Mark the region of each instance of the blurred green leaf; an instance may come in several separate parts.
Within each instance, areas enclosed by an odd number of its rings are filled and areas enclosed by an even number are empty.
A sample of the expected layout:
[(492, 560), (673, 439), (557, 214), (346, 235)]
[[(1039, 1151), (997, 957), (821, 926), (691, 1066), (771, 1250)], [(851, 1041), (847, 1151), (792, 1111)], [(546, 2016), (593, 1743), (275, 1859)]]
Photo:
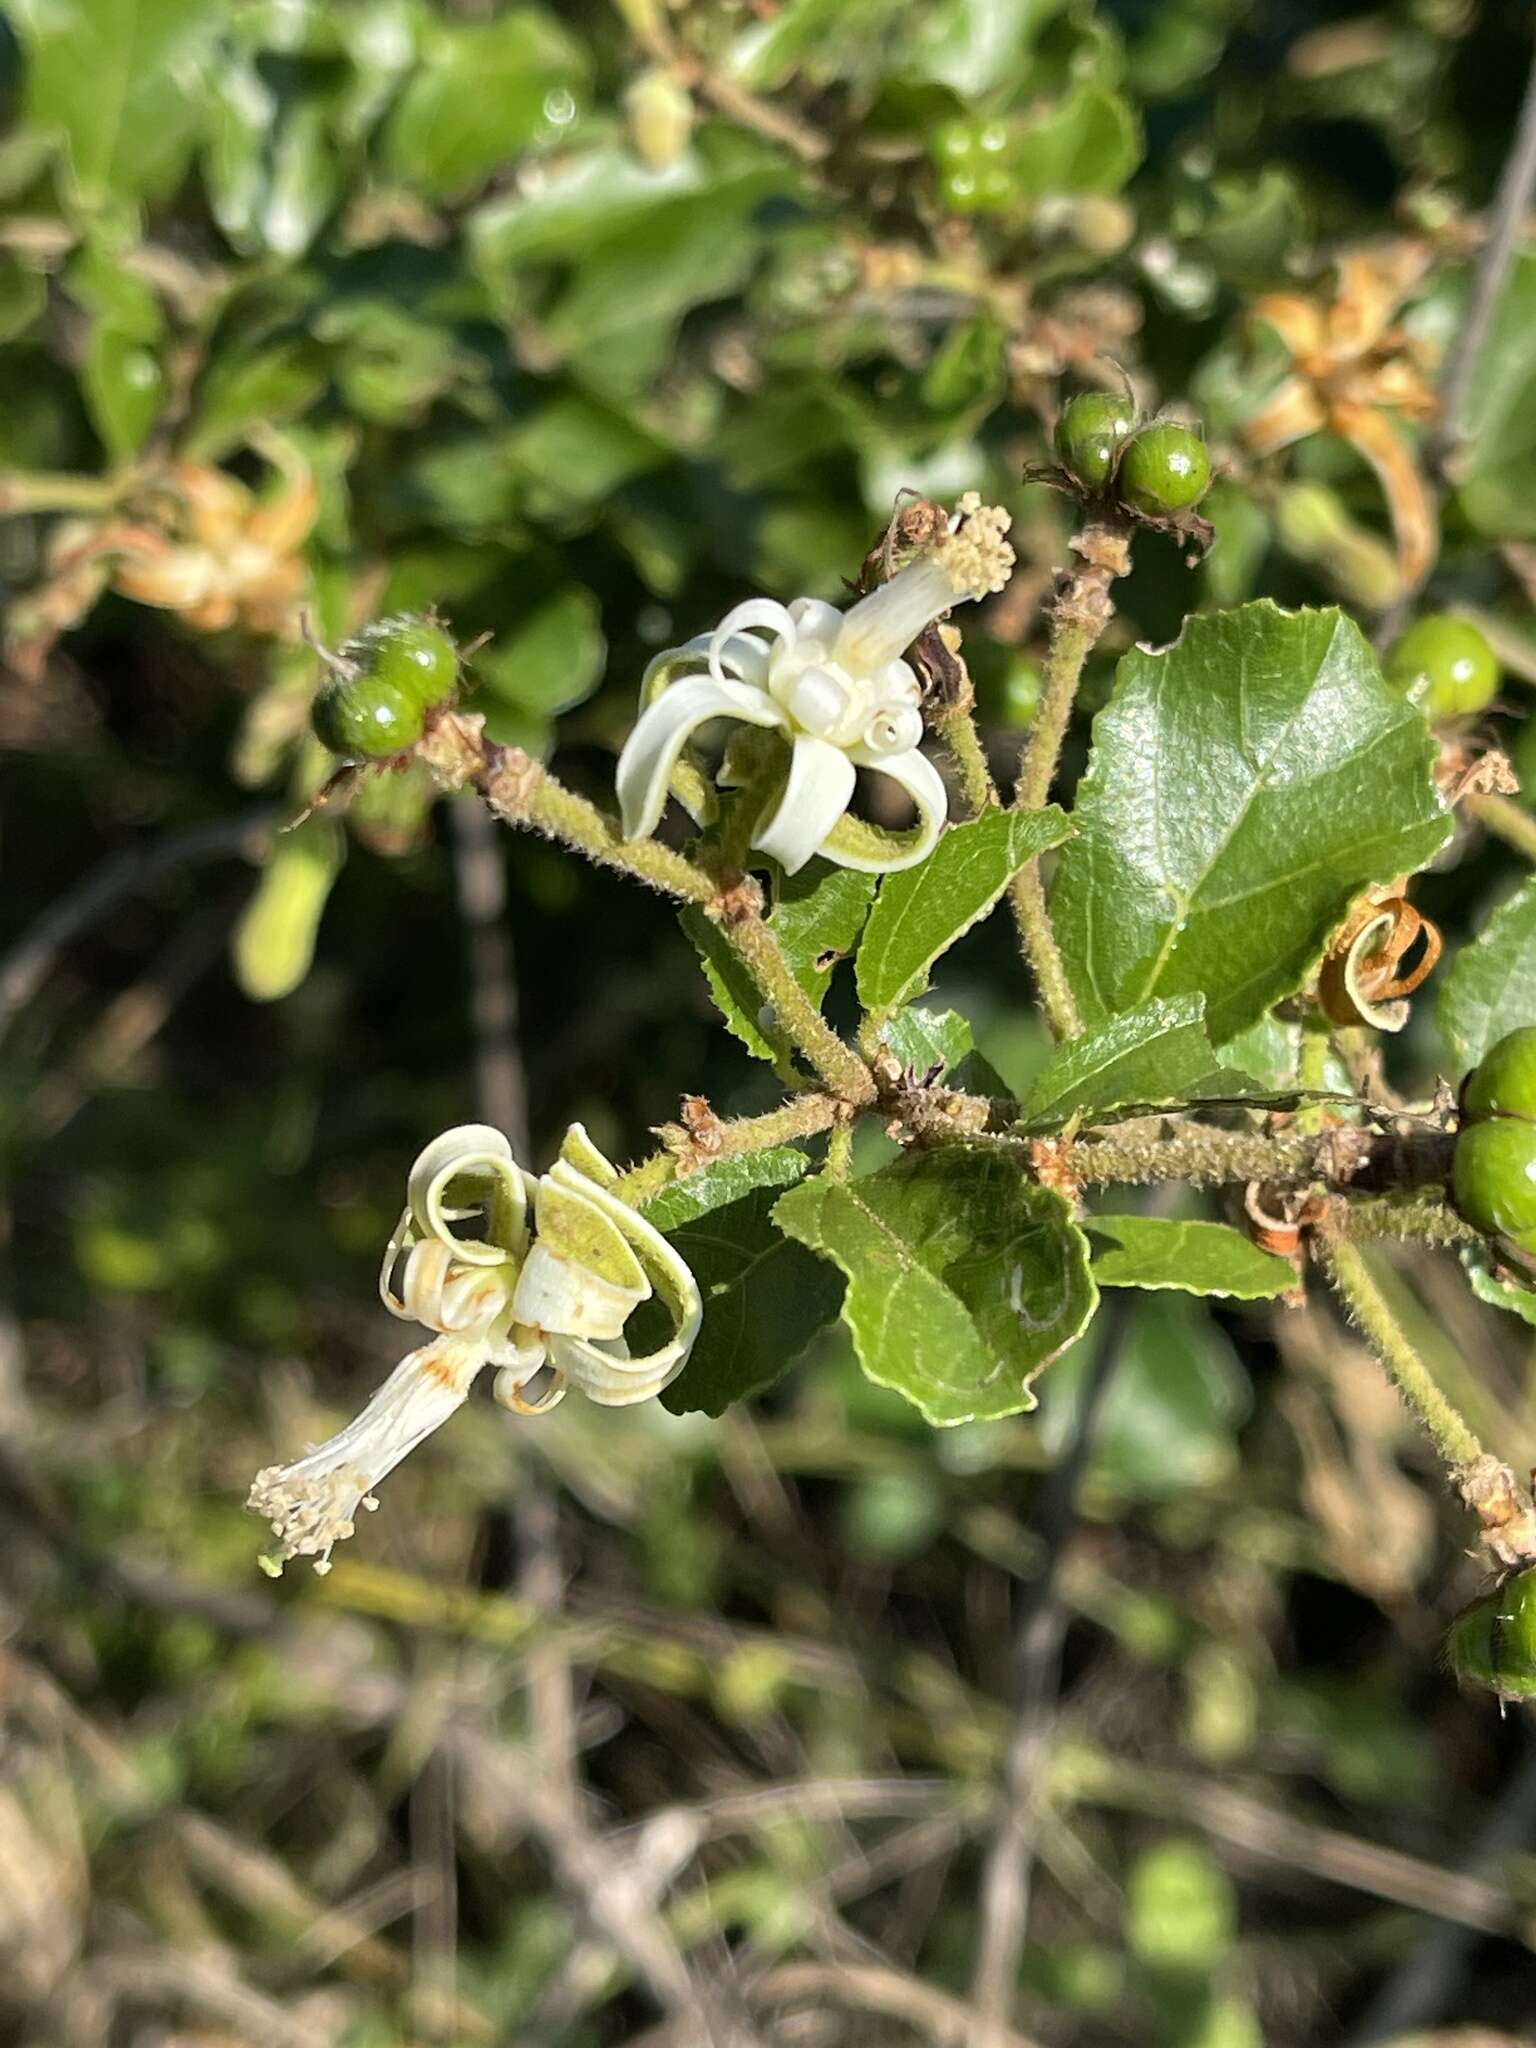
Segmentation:
[(278, 837), (253, 895), (235, 928), (232, 945), (235, 977), (244, 993), (254, 1001), (271, 1002), (288, 995), (304, 981), (312, 963), (320, 919), (344, 857), (344, 837), (337, 823), (318, 814)]
[(1253, 1300), (1284, 1295), (1298, 1287), (1297, 1275), (1287, 1261), (1262, 1250), (1240, 1232), (1224, 1224), (1129, 1215), (1094, 1215), (1083, 1223), (1093, 1251), (1093, 1274), (1098, 1285), (1157, 1290), (1172, 1289), (1192, 1294)]
[(1072, 91), (1061, 103), (1026, 124), (1006, 161), (1021, 197), (1035, 199), (1065, 194), (1115, 193), (1126, 183), (1142, 158), (1140, 125), (1130, 105), (1119, 95), (1099, 85), (1085, 84)]
[(496, 696), (543, 717), (552, 717), (588, 697), (601, 679), (606, 648), (598, 601), (590, 591), (572, 584), (533, 611), (511, 633), (496, 640), (474, 656), (474, 673), (485, 676)]
[(933, 1423), (946, 1425), (1017, 1413), (1036, 1405), (1029, 1382), (1083, 1330), (1098, 1302), (1082, 1236), (1061, 1196), (1034, 1183), (1010, 1158), (954, 1147), (911, 1156), (851, 1182), (819, 1176), (781, 1196), (773, 1213), (783, 1230), (839, 1266), (849, 1283), (843, 1314), (867, 1377), (904, 1395)]
[(444, 23), (426, 45), (385, 130), (383, 153), (388, 172), (438, 199), (463, 196), (535, 142), (554, 140), (575, 120), (587, 82), (588, 60), (582, 44), (542, 7), (517, 6), (484, 23)]
[[(1096, 1481), (1121, 1498), (1166, 1500), (1221, 1481), (1237, 1463), (1235, 1428), (1247, 1412), (1251, 1392), (1229, 1344), (1203, 1305), (1174, 1291), (1136, 1295), (1095, 1428), (1090, 1468)], [(1071, 1349), (1042, 1383), (1040, 1430), (1045, 1448), (1058, 1453), (1072, 1434), (1092, 1356), (1093, 1337)]]
[(11, 251), (0, 251), (0, 342), (9, 342), (25, 331), (43, 310), (47, 297), (47, 287), (42, 273)]
[(1495, 1272), (1487, 1248), (1479, 1243), (1459, 1247), (1460, 1260), (1472, 1289), (1479, 1299), (1506, 1311), (1536, 1328), (1536, 1292), (1532, 1288), (1499, 1278)]
[(1536, 253), (1526, 252), (1515, 257), (1465, 394), (1463, 417), (1466, 438), (1459, 469), (1458, 500), (1471, 524), (1495, 539), (1536, 537), (1536, 497), (1530, 482), (1536, 455)]
[(212, 44), (224, 12), (213, 0), (15, 0), (8, 10), (26, 54), (23, 117), (40, 130), (60, 134), (65, 146), (73, 195), (86, 209), (166, 198), (179, 182), (205, 119)]
[(693, 1270), (704, 1298), (704, 1324), (684, 1372), (660, 1398), (674, 1414), (699, 1411), (715, 1416), (781, 1377), (816, 1334), (837, 1312), (842, 1283), (826, 1264), (779, 1233), (771, 1219), (777, 1196), (772, 1186), (759, 1186), (747, 1195), (666, 1233)]
[(1012, 83), (1025, 68), (1029, 47), (1041, 26), (1059, 12), (1065, 0), (936, 0), (910, 15), (910, 41), (898, 62), (901, 75), (943, 84), (969, 101)]
[(1072, 814), (1076, 832), (1060, 858), (1051, 901), (1056, 930), (1084, 1020), (1090, 1029), (1157, 996), (1201, 991), (1213, 1042), (1238, 1032), (1305, 983), (1359, 890), (1421, 866), (1447, 838), (1451, 824), (1432, 780), (1433, 743), (1420, 713), (1388, 688), (1360, 628), (1336, 610), (1288, 612), (1261, 600), (1227, 613), (1192, 616), (1177, 644), (1157, 652), (1138, 649), (1121, 658), (1111, 703), (1095, 720), (1093, 753)]
[(1015, 873), (1037, 854), (1064, 841), (1072, 828), (1065, 814), (1054, 806), (1035, 813), (991, 809), (978, 819), (949, 827), (925, 862), (885, 876), (859, 948), (857, 970), (860, 1000), (871, 1010), (882, 1010), (922, 993), (935, 960), (992, 910)]
[(83, 365), (82, 388), (95, 426), (113, 461), (121, 462), (137, 454), (155, 421), (165, 394), (165, 375), (159, 356), (165, 325), (159, 302), (143, 279), (124, 265), (120, 249), (90, 243), (66, 273), (69, 292), (92, 316)]
[(1441, 984), (1436, 1011), (1437, 1021), (1461, 1072), (1474, 1067), (1501, 1037), (1536, 1020), (1536, 878), (1528, 879), (1489, 916), (1480, 931), (1460, 949)]
[(193, 460), (213, 461), (245, 441), (254, 427), (276, 425), (307, 410), (325, 388), (326, 374), (321, 352), (307, 340), (293, 338), (249, 351), (226, 347), (213, 358), (199, 384), (192, 423), (183, 446)]

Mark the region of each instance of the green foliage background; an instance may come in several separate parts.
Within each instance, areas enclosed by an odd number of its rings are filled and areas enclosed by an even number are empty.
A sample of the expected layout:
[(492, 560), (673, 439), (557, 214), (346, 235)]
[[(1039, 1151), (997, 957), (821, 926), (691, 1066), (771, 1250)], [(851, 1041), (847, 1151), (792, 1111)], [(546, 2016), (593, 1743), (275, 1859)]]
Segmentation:
[[(750, 594), (839, 596), (903, 488), (996, 496), (1015, 510), (1022, 580), (1062, 561), (1068, 508), (1021, 477), (1073, 377), (1121, 360), (1150, 402), (1192, 401), (1232, 472), (1211, 501), (1220, 544), (1197, 572), (1160, 536), (1144, 541), (1086, 707), (1103, 703), (1115, 654), (1250, 596), (1372, 610), (1338, 530), (1379, 559), (1388, 529), (1371, 472), (1327, 434), (1264, 466), (1243, 461), (1235, 429), (1279, 374), (1244, 308), (1309, 276), (1328, 247), (1413, 228), (1442, 238), (1414, 323), (1449, 335), (1467, 280), (1451, 227), (1487, 202), (1507, 150), (1530, 38), (1518, 7), (1401, 0), (1361, 22), (1322, 6), (853, 0), (751, 5), (430, 6), (423, 0), (18, 0), (1, 27), (0, 573), (10, 597), (0, 1119), (7, 1188), (0, 1364), (6, 1783), (0, 1790), (0, 2000), (25, 2042), (626, 2042), (654, 2022), (656, 1990), (550, 1844), (547, 1685), (576, 1672), (575, 1754), (608, 1852), (659, 1871), (648, 1908), (703, 1976), (868, 1959), (936, 1994), (967, 1995), (989, 1795), (1007, 1733), (1009, 1589), (1039, 1569), (1038, 1482), (1069, 1434), (1083, 1353), (1050, 1369), (1039, 1414), (935, 1431), (824, 1332), (789, 1377), (725, 1418), (565, 1407), (527, 1424), (477, 1403), (405, 1470), (330, 1581), (254, 1579), (249, 1474), (356, 1403), (396, 1356), (371, 1273), (421, 1138), (476, 1111), (470, 962), (450, 807), (399, 781), (271, 846), (324, 767), (302, 737), (315, 660), (296, 640), (193, 626), (106, 590), (51, 647), (37, 620), (58, 526), (174, 456), (271, 488), (274, 447), (317, 480), (308, 600), (329, 639), (384, 609), (437, 604), (466, 642), (488, 727), (601, 792), (646, 658)], [(1219, 2048), (1407, 2037), (1520, 2041), (1531, 2011), (1536, 1785), (1523, 1719), (1459, 1697), (1436, 1663), (1445, 1621), (1478, 1582), (1422, 1450), (1364, 1355), (1325, 1313), (1278, 1310), (1252, 1303), (1137, 1292), (1061, 1580), (1070, 1616), (1020, 2007), (1030, 2039)], [(693, 1089), (727, 1113), (768, 1106), (775, 1084), (720, 1027), (694, 952), (664, 905), (522, 837), (503, 851), (534, 1159), (577, 1117), (622, 1158)], [(1518, 755), (1535, 664), (1525, 543), (1536, 537), (1536, 255), (1519, 255), (1472, 385), (1469, 441), (1430, 594), (1485, 621), (1509, 674), (1493, 733)], [(1391, 1277), (1411, 1333), (1506, 1455), (1532, 1463), (1531, 1331), (1428, 1259)], [(1021, 1094), (1046, 1059), (1007, 934), (988, 925), (947, 962), (943, 995)], [(1390, 1060), (1410, 1091), (1459, 1069), (1530, 1006), (1503, 973), (1417, 1012)], [(1526, 870), (1479, 840), (1418, 893), (1452, 938), (1533, 929)], [(989, 739), (1007, 763), (1039, 672), (1035, 619), (966, 635)], [(760, 2012), (765, 2038), (898, 2043), (938, 2028), (822, 1986)], [(1004, 134), (1002, 199), (973, 211), (954, 128), (970, 119)], [(57, 929), (49, 912), (106, 875), (110, 907)], [(754, 1368), (766, 1390), (795, 1342), (770, 1328)], [(693, 1830), (670, 1864), (659, 1814)]]

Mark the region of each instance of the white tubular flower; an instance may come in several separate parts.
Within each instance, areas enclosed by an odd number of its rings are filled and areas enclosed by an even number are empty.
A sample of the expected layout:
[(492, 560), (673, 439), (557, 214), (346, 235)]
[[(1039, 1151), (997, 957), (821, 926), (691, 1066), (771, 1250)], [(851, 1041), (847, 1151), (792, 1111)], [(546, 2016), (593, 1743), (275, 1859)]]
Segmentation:
[[(496, 1366), (495, 1398), (522, 1414), (538, 1414), (557, 1404), (569, 1383), (604, 1405), (628, 1405), (656, 1394), (682, 1370), (702, 1323), (702, 1299), (691, 1271), (654, 1228), (611, 1191), (619, 1176), (578, 1125), (572, 1126), (555, 1167), (532, 1188), (538, 1241), (529, 1242), (529, 1185), (503, 1134), (481, 1124), (447, 1131), (421, 1152), (409, 1176), (407, 1205), (384, 1256), (378, 1289), (388, 1311), (435, 1333), (434, 1341), (403, 1359), (357, 1417), (333, 1437), (292, 1464), (259, 1472), (246, 1505), (270, 1522), (278, 1543), (261, 1564), (275, 1576), (289, 1557), (311, 1556), (319, 1573), (328, 1572), (333, 1545), (352, 1534), (359, 1511), (378, 1506), (372, 1491), (409, 1453), (462, 1405), (482, 1368)], [(622, 1333), (631, 1312), (658, 1295), (673, 1321), (672, 1335), (657, 1350), (632, 1358)], [(529, 1402), (522, 1391), (547, 1366), (551, 1376), (541, 1398)], [(473, 1218), (479, 1234), (460, 1234)]]
[[(681, 756), (700, 726), (721, 718), (776, 731), (790, 743), (786, 778), (753, 825), (750, 843), (793, 874), (816, 853), (846, 867), (881, 873), (915, 865), (929, 854), (945, 823), (948, 799), (940, 776), (918, 749), (923, 732), (918, 679), (903, 655), (925, 627), (958, 604), (1004, 588), (1013, 564), (1008, 515), (968, 492), (939, 542), (846, 612), (820, 600), (801, 598), (786, 607), (766, 599), (752, 599), (729, 612), (716, 630), (656, 657), (642, 682), (642, 712), (619, 758), (616, 784), (626, 838), (654, 832)], [(847, 815), (858, 767), (883, 773), (905, 790), (919, 813), (916, 827), (896, 835)]]

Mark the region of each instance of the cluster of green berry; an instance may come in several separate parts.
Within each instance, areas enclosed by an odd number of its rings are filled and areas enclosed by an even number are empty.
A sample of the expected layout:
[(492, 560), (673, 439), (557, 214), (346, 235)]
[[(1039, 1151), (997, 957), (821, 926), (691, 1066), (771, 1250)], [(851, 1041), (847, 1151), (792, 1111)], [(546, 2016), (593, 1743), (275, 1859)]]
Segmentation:
[(1464, 1082), (1461, 1097), (1461, 1127), (1455, 1144), (1452, 1184), (1456, 1208), (1466, 1221), (1488, 1236), (1511, 1264), (1536, 1274), (1536, 1025), (1514, 1030), (1494, 1045)]
[(375, 621), (336, 655), (327, 657), (328, 678), (313, 702), (311, 717), (314, 732), (330, 751), (349, 763), (379, 761), (404, 752), (423, 736), (428, 714), (453, 696), (458, 683), (459, 657), (455, 642), (437, 622), (420, 617), (403, 615)]
[(1193, 510), (1209, 488), (1212, 475), (1209, 449), (1198, 431), (1172, 420), (1138, 424), (1135, 408), (1130, 399), (1099, 391), (1076, 395), (1063, 408), (1055, 429), (1055, 450), (1064, 469), (1084, 492), (1097, 496), (1113, 490), (1121, 504), (1149, 519), (1172, 519)]
[(937, 173), (939, 196), (948, 212), (956, 213), (1001, 212), (1013, 208), (1022, 198), (1022, 188), (1012, 162), (1019, 139), (1018, 124), (994, 117), (985, 119), (960, 117), (941, 124), (932, 134), (930, 146)]

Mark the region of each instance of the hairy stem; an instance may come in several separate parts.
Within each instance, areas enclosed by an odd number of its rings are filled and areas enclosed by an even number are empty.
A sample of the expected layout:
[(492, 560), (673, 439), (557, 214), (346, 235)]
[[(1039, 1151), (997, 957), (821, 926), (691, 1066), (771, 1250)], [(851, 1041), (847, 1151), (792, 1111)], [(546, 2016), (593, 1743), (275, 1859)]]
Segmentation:
[(719, 922), (722, 935), (744, 964), (768, 1002), (772, 1003), (778, 1024), (830, 1091), (852, 1104), (864, 1105), (873, 1101), (876, 1092), (872, 1074), (856, 1053), (831, 1029), (794, 974), (773, 932), (758, 914), (734, 917), (712, 905), (706, 906)]
[[(1113, 614), (1110, 587), (1130, 566), (1128, 537), (1120, 525), (1108, 520), (1088, 524), (1072, 543), (1085, 565), (1063, 577), (1050, 607), (1051, 630), (1041, 698), (1020, 765), (1014, 800), (1021, 810), (1038, 811), (1048, 802), (1086, 661)], [(1050, 1031), (1058, 1041), (1080, 1035), (1082, 1025), (1050, 919), (1037, 856), (1015, 878), (1009, 894), (1024, 953), (1035, 978)]]
[(1325, 1272), (1404, 1399), (1426, 1429), (1443, 1461), (1459, 1471), (1485, 1455), (1478, 1438), (1438, 1385), (1427, 1366), (1405, 1336), (1361, 1253), (1349, 1243), (1326, 1239), (1319, 1247), (1318, 1256)]
[(1386, 1195), (1368, 1196), (1337, 1204), (1330, 1217), (1330, 1226), (1338, 1236), (1353, 1242), (1388, 1239), (1440, 1246), (1477, 1241), (1479, 1234), (1452, 1210), (1440, 1194), (1426, 1192), (1411, 1196)]
[(622, 1200), (641, 1207), (668, 1185), (721, 1159), (751, 1154), (832, 1128), (837, 1137), (845, 1128), (846, 1106), (839, 1098), (817, 1091), (807, 1091), (772, 1111), (746, 1118), (720, 1119), (698, 1097), (686, 1100), (682, 1121), (657, 1127), (663, 1148), (625, 1171), (612, 1191)]
[(975, 818), (1000, 801), (969, 702), (951, 705), (934, 705), (929, 708), (928, 721), (944, 745), (954, 766), (969, 815)]
[(714, 900), (718, 886), (710, 875), (671, 849), (652, 839), (625, 840), (617, 823), (588, 800), (562, 785), (538, 762), (519, 748), (489, 749), (486, 765), (477, 780), (491, 812), (505, 822), (526, 826), (581, 853), (595, 864), (624, 872), (658, 890), (685, 901), (707, 906)]

